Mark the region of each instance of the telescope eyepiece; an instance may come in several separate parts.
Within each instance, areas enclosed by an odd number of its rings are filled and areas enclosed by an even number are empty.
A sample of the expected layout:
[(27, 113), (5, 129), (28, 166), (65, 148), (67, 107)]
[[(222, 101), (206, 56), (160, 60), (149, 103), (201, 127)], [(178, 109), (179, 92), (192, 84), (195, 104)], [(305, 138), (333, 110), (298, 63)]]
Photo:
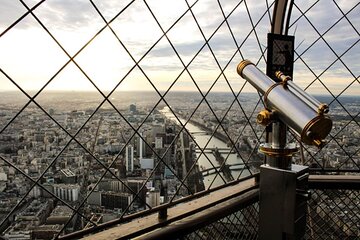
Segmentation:
[(254, 65), (251, 61), (247, 60), (244, 60), (240, 62), (237, 67), (237, 72), (240, 76), (244, 78), (242, 74), (243, 71), (246, 66), (252, 64), (250, 65)]

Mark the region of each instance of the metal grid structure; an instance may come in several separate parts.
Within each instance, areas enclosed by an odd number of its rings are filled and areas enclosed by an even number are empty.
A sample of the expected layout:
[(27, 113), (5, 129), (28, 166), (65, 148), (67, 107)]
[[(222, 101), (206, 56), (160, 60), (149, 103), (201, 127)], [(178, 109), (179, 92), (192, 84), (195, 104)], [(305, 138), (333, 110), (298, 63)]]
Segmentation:
[(309, 202), (307, 228), (305, 239), (358, 239), (360, 236), (359, 225), (360, 211), (359, 204), (360, 196), (359, 190), (329, 189), (323, 189), (321, 190), (317, 189), (310, 192), (312, 197)]
[(257, 239), (259, 215), (259, 207), (258, 203), (254, 203), (218, 221), (208, 225), (198, 230), (179, 239)]
[[(57, 36), (53, 27), (47, 24), (48, 19), (42, 14), (46, 9), (59, 7), (56, 2), (42, 0), (33, 5), (21, 0), (17, 3), (26, 11), (2, 31), (0, 36), (3, 40), (24, 22), (34, 21), (34, 25), (46, 34), (67, 59), (54, 73), (45, 73), (51, 76), (33, 94), (23, 87), (17, 74), (7, 70), (6, 66), (1, 68), (2, 79), (11, 84), (27, 98), (20, 109), (3, 125), (0, 134), (11, 135), (31, 115), (35, 113), (35, 118), (40, 119), (46, 118), (46, 123), (31, 121), (30, 130), (42, 134), (42, 128), (51, 129), (57, 137), (62, 135), (63, 141), (53, 153), (53, 157), (42, 161), (43, 165), (39, 175), (34, 177), (28, 174), (16, 160), (11, 152), (0, 156), (4, 165), (11, 169), (26, 182), (27, 189), (20, 194), (21, 197), (9, 212), (5, 212), (1, 225), (3, 229), (13, 222), (14, 215), (22, 211), (22, 207), (27, 207), (39, 191), (48, 198), (53, 199), (54, 204), (61, 205), (63, 213), (70, 214), (62, 224), (61, 230), (56, 232), (54, 236), (58, 237), (63, 234), (80, 229), (85, 225), (90, 227), (98, 224), (94, 214), (87, 212), (84, 206), (92, 193), (105, 177), (117, 180), (129, 194), (133, 196), (131, 201), (118, 216), (120, 220), (124, 215), (131, 213), (135, 204), (141, 204), (150, 209), (152, 208), (142, 196), (147, 183), (156, 175), (156, 170), (165, 166), (180, 183), (169, 202), (179, 197), (199, 191), (188, 186), (190, 177), (196, 164), (197, 160), (189, 167), (187, 173), (180, 177), (165, 159), (181, 133), (185, 133), (201, 152), (197, 159), (203, 154), (216, 173), (208, 188), (212, 187), (215, 179), (220, 179), (220, 184), (242, 176), (244, 172), (252, 174), (247, 162), (251, 159), (255, 149), (247, 154), (236, 150), (245, 165), (237, 176), (228, 178), (221, 173), (228, 157), (233, 150), (243, 131), (248, 128), (258, 143), (261, 138), (250, 121), (256, 108), (249, 113), (245, 112), (243, 103), (239, 97), (246, 82), (235, 89), (230, 82), (235, 77), (225, 73), (233, 68), (242, 57), (247, 45), (252, 45), (260, 50), (255, 55), (258, 63), (265, 60), (264, 55), (265, 49), (259, 39), (259, 26), (269, 26), (272, 3), (264, 1), (262, 15), (254, 17), (251, 13), (257, 6), (244, 1), (228, 4), (214, 1), (211, 6), (218, 9), (220, 20), (211, 30), (210, 34), (203, 29), (201, 20), (196, 11), (201, 10), (200, 1), (191, 2), (185, 1), (186, 7), (167, 29), (161, 24), (156, 14), (156, 9), (147, 1), (130, 1), (109, 19), (100, 2), (84, 1), (82, 3), (93, 9), (101, 20), (101, 27), (75, 52), (62, 43), (61, 36)], [(81, 122), (80, 127), (63, 123), (54, 112), (46, 109), (45, 94), (50, 94), (47, 89), (70, 67), (74, 67), (79, 74), (98, 94), (97, 105), (88, 118), (80, 119), (74, 110), (72, 120)], [(127, 72), (108, 93), (104, 90), (88, 68), (81, 63), (81, 56), (106, 31), (111, 34), (126, 56), (132, 63)], [(139, 73), (158, 98), (140, 124), (133, 124), (119, 107), (111, 100), (117, 90), (121, 88), (134, 72)], [(140, 57), (132, 52), (131, 44), (122, 38), (115, 28), (115, 22), (128, 12), (134, 4), (139, 4), (161, 34), (153, 42)], [(133, 189), (129, 183), (115, 174), (113, 167), (117, 164), (125, 165), (123, 161), (118, 161), (136, 137), (144, 143), (158, 160), (153, 169), (140, 187)], [(181, 125), (169, 147), (163, 152), (157, 151), (141, 134), (143, 125), (159, 107), (159, 105), (167, 106)], [(81, 168), (84, 172), (82, 178), (78, 183), (81, 184), (79, 198), (75, 202), (67, 201), (54, 190), (49, 189), (48, 178), (60, 168), (64, 158), (70, 158), (83, 162)], [(156, 48), (160, 42), (166, 44), (174, 57), (178, 59), (179, 69), (177, 76), (168, 88), (160, 89), (157, 84), (146, 64), (142, 64), (150, 54), (156, 55)], [(172, 108), (166, 97), (171, 94), (171, 89), (185, 74), (193, 85), (192, 89), (198, 93), (199, 101), (184, 123), (179, 120), (179, 116)], [(116, 116), (115, 123), (123, 125), (115, 130), (123, 139), (123, 146), (110, 161), (106, 161), (96, 150), (97, 135), (101, 133), (101, 127), (108, 120), (103, 117), (102, 112), (109, 111), (108, 116)], [(198, 48), (192, 50), (190, 61), (185, 62), (180, 50), (170, 39), (171, 30), (176, 28), (180, 21), (185, 17), (191, 20), (198, 32), (202, 42)], [(199, 146), (197, 142), (185, 127), (199, 108), (206, 107), (216, 120), (217, 124), (205, 146)], [(232, 144), (233, 148), (221, 165), (217, 168), (204, 151), (211, 140), (218, 131), (227, 137)], [(228, 109), (219, 116), (211, 100), (211, 94), (219, 81), (231, 92), (232, 100)], [(217, 76), (209, 85), (201, 86), (201, 81), (195, 76), (197, 72), (191, 69), (198, 64), (197, 59), (204, 56), (212, 62)], [(223, 125), (229, 111), (236, 108), (241, 112), (246, 120), (239, 135), (231, 136)], [(218, 35), (223, 36), (225, 30), (227, 39), (232, 45), (228, 59), (224, 61), (216, 55), (223, 54), (216, 44)], [(244, 38), (240, 40), (234, 35), (232, 25), (240, 15), (246, 22), (243, 26), (251, 26)], [(78, 152), (77, 156), (71, 156), (72, 151)], [(89, 133), (89, 129), (96, 132), (94, 136)], [(70, 6), (61, 10), (71, 11)], [(27, 71), (20, 66), (19, 71)], [(260, 103), (259, 99), (254, 107)]]
[[(46, 9), (59, 7), (56, 1), (44, 0), (33, 3), (21, 0), (16, 3), (21, 10), (18, 15), (2, 29), (0, 40), (6, 42), (0, 47), (7, 48), (6, 37), (19, 28), (31, 21), (52, 44), (58, 55), (62, 55), (64, 62), (51, 67), (52, 73), (40, 65), (38, 70), (44, 72), (45, 79), (35, 92), (28, 91), (21, 81), (23, 77), (17, 73), (32, 74), (24, 65), (19, 65), (16, 72), (9, 71), (4, 59), (1, 63), (1, 84), (10, 84), (14, 90), (21, 94), (20, 103), (0, 124), (0, 136), (8, 136), (18, 131), (19, 125), (36, 133), (42, 134), (41, 129), (50, 129), (63, 138), (63, 142), (55, 149), (52, 157), (43, 160), (40, 175), (33, 175), (24, 169), (11, 152), (0, 153), (2, 164), (25, 182), (26, 190), (19, 193), (20, 198), (4, 215), (0, 223), (2, 231), (13, 221), (14, 215), (22, 211), (39, 191), (71, 213), (55, 236), (78, 230), (77, 222), (81, 220), (84, 227), (98, 226), (94, 212), (87, 212), (84, 206), (94, 190), (108, 178), (120, 183), (128, 194), (133, 195), (131, 202), (119, 213), (118, 219), (133, 212), (136, 203), (152, 209), (143, 196), (144, 190), (159, 169), (166, 167), (179, 182), (173, 195), (167, 199), (168, 204), (176, 199), (204, 189), (192, 187), (197, 163), (202, 156), (216, 172), (206, 189), (258, 172), (253, 161), (259, 158), (256, 150), (264, 131), (253, 123), (254, 115), (261, 106), (261, 97), (251, 104), (246, 93), (247, 83), (239, 79), (234, 70), (240, 59), (249, 58), (264, 68), (266, 48), (266, 34), (269, 30), (274, 1), (255, 3), (248, 1), (184, 1), (184, 5), (171, 20), (161, 18), (161, 12), (152, 1), (129, 1), (113, 7), (117, 12), (108, 12), (109, 5), (101, 1), (78, 1), (94, 11), (93, 17), (99, 18), (98, 29), (74, 50), (61, 36), (55, 34), (57, 28), (48, 23)], [(296, 74), (304, 69), (312, 74), (309, 81), (299, 83), (308, 90), (320, 85), (331, 95), (330, 106), (338, 107), (349, 116), (342, 125), (332, 131), (330, 140), (324, 151), (304, 147), (305, 164), (312, 164), (318, 170), (359, 170), (359, 148), (346, 145), (341, 135), (353, 126), (359, 126), (359, 113), (353, 113), (345, 106), (343, 96), (348, 91), (359, 86), (357, 64), (345, 58), (358, 47), (359, 37), (358, 27), (350, 18), (359, 8), (356, 2), (348, 9), (333, 1), (339, 16), (336, 22), (324, 29), (318, 29), (311, 12), (326, 1), (318, 0), (309, 5), (296, 1), (293, 5), (293, 16), (288, 29), (301, 37), (302, 22), (309, 24), (314, 31), (312, 38), (300, 39), (295, 52), (295, 81), (304, 77)], [(95, 106), (86, 118), (81, 118), (74, 112), (72, 121), (81, 122), (80, 126), (65, 124), (58, 115), (47, 109), (48, 104), (46, 96), (51, 88), (69, 68), (74, 68), (84, 83), (97, 93), (91, 101)], [(88, 49), (96, 48), (96, 40), (107, 33), (116, 43), (130, 65), (109, 89), (104, 88), (98, 78), (84, 62)], [(139, 187), (134, 187), (114, 172), (115, 166), (124, 166), (125, 149), (135, 141), (143, 141), (157, 160), (153, 169)], [(83, 162), (83, 169), (97, 174), (84, 174), (80, 182), (83, 186), (78, 201), (72, 202), (66, 201), (50, 190), (46, 183), (49, 176), (62, 167), (63, 158), (70, 158)], [(119, 94), (127, 95), (121, 91), (124, 85), (138, 77), (152, 92), (155, 97), (149, 98), (147, 113), (140, 123), (134, 124), (120, 105), (112, 99)], [(160, 108), (168, 107), (180, 126), (165, 151), (158, 151), (142, 134), (146, 123)], [(142, 8), (156, 29), (146, 49), (139, 52), (119, 28), (119, 24), (134, 9), (135, 3)], [(199, 154), (183, 176), (176, 172), (166, 159), (172, 148), (183, 135), (187, 136), (194, 144)], [(105, 126), (113, 129), (114, 133), (122, 137), (123, 145), (110, 159), (105, 159), (96, 147), (97, 137)], [(200, 145), (185, 126), (197, 120), (205, 110), (214, 120), (215, 124), (205, 145)], [(173, 35), (184, 19), (193, 25), (200, 43), (192, 47), (189, 54)], [(188, 85), (196, 94), (194, 107), (185, 116), (174, 107), (179, 101), (173, 101), (174, 90)], [(354, 41), (341, 52), (326, 37), (342, 23), (354, 31)], [(223, 162), (218, 166), (206, 150), (211, 147), (211, 139), (218, 135), (224, 136), (232, 148), (226, 155)], [(160, 49), (165, 49), (176, 63), (170, 83), (163, 87), (154, 73), (168, 64), (161, 63)], [(325, 79), (337, 64), (349, 76), (350, 82), (342, 83), (342, 91), (336, 92), (328, 86)], [(335, 57), (332, 62), (321, 64), (315, 69), (310, 53), (316, 51), (320, 41)], [(225, 173), (230, 156), (235, 151), (243, 163), (243, 168), (234, 176), (227, 177)], [(334, 144), (341, 149), (339, 165), (329, 167), (323, 153), (332, 148)], [(215, 102), (220, 97), (215, 91), (228, 91), (231, 100), (225, 110)], [(201, 15), (203, 7), (216, 10), (216, 20), (211, 24), (204, 24), (210, 21)], [(196, 70), (205, 62), (209, 63), (202, 71), (212, 71), (213, 79), (208, 81)], [(235, 147), (243, 140), (246, 132), (254, 145), (243, 149)], [(243, 119), (236, 126), (236, 131), (228, 127), (229, 118)], [(234, 221), (222, 221), (215, 225), (222, 228), (233, 226)], [(28, 47), (18, 57), (37, 53), (30, 51), (31, 45), (24, 43)], [(30, 121), (30, 126), (24, 125), (28, 118), (35, 115), (34, 121)], [(227, 44), (223, 48), (217, 43), (224, 38)], [(71, 5), (60, 10), (71, 12)], [(34, 150), (35, 158), (41, 158), (41, 154)], [(61, 99), (71, 104), (76, 102), (71, 99)], [(78, 30), (82, 27), (74, 24), (72, 30)], [(70, 156), (73, 151), (79, 152), (77, 156)], [(39, 119), (46, 119), (45, 123), (35, 121)], [(234, 214), (230, 219), (240, 219)], [(105, 116), (113, 118), (113, 124)], [(188, 95), (179, 95), (181, 100)], [(92, 132), (96, 132), (95, 140)]]
[[(350, 143), (358, 141), (359, 135), (357, 130), (359, 126), (359, 109), (344, 104), (351, 99), (347, 95), (357, 95), (359, 87), (359, 66), (351, 60), (359, 46), (359, 26), (354, 16), (359, 12), (359, 2), (355, 2), (346, 7), (338, 1), (325, 2), (321, 1), (306, 2), (302, 1), (294, 1), (291, 20), (288, 27), (289, 34), (293, 34), (298, 38), (294, 55), (294, 78), (297, 84), (308, 92), (315, 94), (322, 92), (330, 96), (326, 98), (318, 97), (328, 104), (331, 110), (334, 121), (334, 126), (330, 134), (327, 144), (323, 150), (304, 148), (305, 159), (304, 164), (309, 165), (315, 170), (320, 172), (335, 171), (359, 172), (359, 147)], [(349, 37), (341, 40), (342, 32), (349, 30)], [(316, 56), (318, 52), (322, 52), (321, 56)], [(354, 106), (358, 106), (359, 102), (354, 102)], [(336, 78), (336, 83), (330, 82)], [(304, 77), (307, 81), (303, 81)], [(324, 13), (331, 12), (331, 14)]]
[[(358, 239), (360, 235), (359, 228), (360, 211), (359, 206), (359, 191), (357, 188), (353, 189), (347, 187), (347, 189), (339, 189), (333, 186), (334, 183), (326, 183), (311, 190), (311, 197), (307, 211), (307, 220), (306, 233), (303, 239)], [(258, 239), (259, 215), (258, 201), (239, 211), (199, 229), (179, 239)]]

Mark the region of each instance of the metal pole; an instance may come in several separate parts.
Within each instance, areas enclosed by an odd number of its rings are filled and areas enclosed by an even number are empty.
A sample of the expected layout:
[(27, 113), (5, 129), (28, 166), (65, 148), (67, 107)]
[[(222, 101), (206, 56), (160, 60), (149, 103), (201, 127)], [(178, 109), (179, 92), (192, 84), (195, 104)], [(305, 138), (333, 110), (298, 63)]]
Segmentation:
[[(306, 192), (308, 168), (303, 166), (292, 165), (292, 159), (291, 155), (275, 155), (265, 153), (266, 157), (266, 164), (262, 165), (260, 171), (260, 204), (259, 239), (302, 239), (305, 233), (306, 217), (306, 198), (300, 198), (296, 191)], [(293, 0), (276, 0), (274, 9), (271, 34), (275, 35), (287, 35), (287, 26), (290, 18)], [(287, 126), (281, 121), (276, 121), (266, 127), (266, 135), (267, 145), (269, 149), (285, 149), (287, 146)], [(267, 73), (275, 82), (281, 81), (275, 77), (275, 74), (269, 74), (273, 69), (269, 69), (272, 60), (269, 50), (273, 49), (268, 46)], [(292, 65), (291, 67), (291, 73), (287, 72), (287, 75), (292, 76)], [(277, 47), (274, 40), (272, 40), (273, 47)], [(293, 53), (289, 53), (285, 58), (293, 55)]]

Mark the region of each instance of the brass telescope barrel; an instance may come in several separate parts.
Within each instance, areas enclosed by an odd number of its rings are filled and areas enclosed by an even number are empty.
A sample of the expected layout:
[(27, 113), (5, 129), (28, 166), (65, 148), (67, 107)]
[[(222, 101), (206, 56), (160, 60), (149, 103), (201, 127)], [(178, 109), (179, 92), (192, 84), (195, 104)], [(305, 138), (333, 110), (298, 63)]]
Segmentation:
[[(262, 94), (264, 95), (264, 102), (267, 109), (273, 112), (276, 117), (287, 125), (296, 132), (304, 143), (317, 146), (322, 148), (325, 137), (330, 133), (332, 126), (332, 120), (325, 114), (328, 112), (328, 108), (326, 104), (322, 104), (314, 98), (299, 88), (296, 84), (291, 81), (284, 81), (277, 83), (268, 77), (251, 62), (246, 59), (238, 64), (237, 69), (238, 74), (245, 79)], [(279, 77), (280, 81), (283, 76), (279, 73)]]

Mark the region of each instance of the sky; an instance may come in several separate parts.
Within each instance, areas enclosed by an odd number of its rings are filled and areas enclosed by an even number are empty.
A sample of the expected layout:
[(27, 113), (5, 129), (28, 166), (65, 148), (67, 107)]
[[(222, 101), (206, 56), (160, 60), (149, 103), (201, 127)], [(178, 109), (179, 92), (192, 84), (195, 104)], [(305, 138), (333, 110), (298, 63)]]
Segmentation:
[[(28, 10), (20, 1), (10, 0), (1, 0), (0, 11), (0, 68), (24, 90), (38, 91), (47, 83), (43, 91), (61, 90), (82, 91), (92, 91), (98, 89), (102, 91), (110, 91), (121, 81), (116, 91), (154, 91), (154, 87), (160, 91), (185, 91), (208, 91), (216, 79), (217, 80), (211, 91), (227, 92), (232, 90), (237, 93), (245, 85), (243, 91), (254, 92), (254, 88), (237, 75), (236, 66), (244, 58), (259, 63), (259, 68), (265, 70), (265, 62), (262, 53), (266, 48), (270, 22), (269, 14), (265, 14), (268, 5), (272, 7), (272, 1), (268, 0), (240, 2), (236, 0), (198, 0), (154, 0), (142, 1), (92, 0), (111, 28), (105, 27), (105, 22), (89, 0), (47, 0), (37, 7), (33, 12), (37, 19), (29, 14), (8, 31), (3, 32)], [(296, 50), (294, 72), (294, 81), (309, 92), (319, 94), (333, 94), (360, 95), (360, 84), (358, 78), (360, 74), (360, 62), (353, 59), (360, 59), (360, 9), (359, 2), (355, 0), (328, 1), (322, 0), (312, 7), (313, 1), (297, 0), (293, 8), (291, 26), (288, 33), (295, 35), (295, 44)], [(0, 91), (19, 90), (4, 74), (0, 73)], [(40, 0), (24, 0), (27, 7), (32, 8)], [(301, 11), (308, 11), (305, 17), (301, 17)], [(44, 25), (56, 41), (45, 30), (40, 24)], [(189, 12), (187, 4), (194, 5)], [(255, 32), (251, 30), (253, 25), (257, 24)], [(229, 16), (226, 23), (223, 15)], [(241, 55), (236, 49), (240, 45)], [(137, 67), (134, 62), (140, 61)], [(342, 12), (347, 14), (344, 19)], [(325, 33), (322, 38), (318, 35)], [(206, 45), (204, 38), (209, 41)], [(341, 61), (337, 60), (341, 55)]]

